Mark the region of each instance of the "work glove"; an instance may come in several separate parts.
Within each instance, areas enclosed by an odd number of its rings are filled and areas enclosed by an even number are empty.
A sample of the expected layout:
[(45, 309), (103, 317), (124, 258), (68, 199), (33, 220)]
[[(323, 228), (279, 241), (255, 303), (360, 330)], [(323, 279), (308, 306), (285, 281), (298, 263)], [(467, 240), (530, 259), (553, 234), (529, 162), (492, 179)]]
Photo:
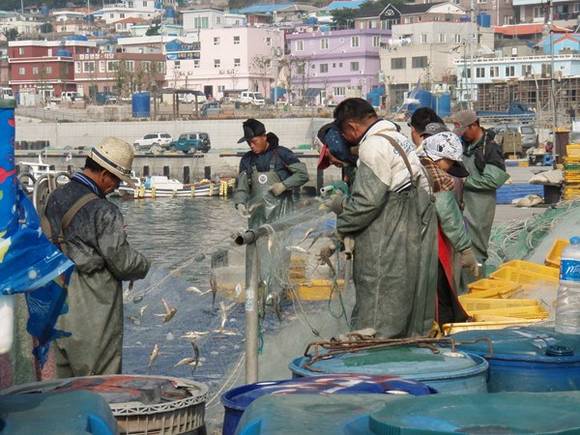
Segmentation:
[(287, 190), (287, 187), (281, 182), (279, 182), (272, 185), (269, 190), (274, 196), (278, 196)]
[(462, 267), (467, 269), (474, 278), (479, 278), (480, 271), (478, 263), (472, 249), (468, 248), (460, 253), (461, 257), (461, 263)]
[(323, 202), (320, 207), (321, 210), (331, 211), (338, 214), (342, 213), (343, 209), (343, 203), (345, 199), (341, 191), (338, 191), (328, 199)]
[(248, 218), (249, 214), (249, 212), (245, 204), (239, 203), (241, 204), (236, 204), (235, 208), (240, 215), (240, 216), (244, 218)]

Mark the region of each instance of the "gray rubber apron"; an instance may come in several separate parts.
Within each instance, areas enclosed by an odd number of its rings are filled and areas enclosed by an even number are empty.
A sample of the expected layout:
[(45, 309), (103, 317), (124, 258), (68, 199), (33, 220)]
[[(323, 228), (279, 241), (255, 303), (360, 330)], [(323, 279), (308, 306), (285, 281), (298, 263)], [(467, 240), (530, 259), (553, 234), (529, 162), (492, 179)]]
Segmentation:
[(436, 221), (435, 211), (429, 194), (417, 186), (417, 180), (413, 180), (412, 169), (404, 151), (396, 141), (385, 135), (379, 135), (387, 140), (404, 160), (411, 179), (411, 186), (400, 192), (388, 192), (388, 198), (380, 213), (367, 228), (356, 235), (353, 270), (353, 278), (356, 290), (356, 302), (352, 316), (352, 328), (356, 330), (369, 327), (375, 329), (379, 336), (392, 338), (426, 334), (430, 329), (434, 318), (437, 264)]
[[(268, 171), (259, 172), (254, 164), (250, 179), (250, 195), (248, 203), (251, 215), (249, 219), (249, 228), (256, 228), (264, 224), (271, 223), (293, 210), (292, 191), (287, 191), (276, 197), (270, 191), (271, 186), (282, 181), (275, 168), (275, 161), (280, 158), (275, 150), (273, 154)], [(267, 238), (260, 238), (257, 243), (259, 259), (260, 276), (267, 289), (268, 293), (278, 292), (282, 290), (282, 285), (288, 270), (282, 270), (274, 264), (276, 270), (272, 273), (272, 252), (269, 251)], [(281, 252), (275, 259), (279, 262), (284, 262), (289, 255), (284, 256), (284, 261), (281, 257)], [(246, 272), (250, 271), (251, 263), (247, 262)], [(290, 263), (288, 257), (285, 267)]]

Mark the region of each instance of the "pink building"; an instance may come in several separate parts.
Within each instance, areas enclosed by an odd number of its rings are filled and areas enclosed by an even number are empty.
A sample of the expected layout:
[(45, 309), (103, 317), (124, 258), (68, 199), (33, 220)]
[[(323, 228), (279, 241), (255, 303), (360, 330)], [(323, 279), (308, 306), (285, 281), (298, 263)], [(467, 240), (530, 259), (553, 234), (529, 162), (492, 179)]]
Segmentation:
[(332, 102), (337, 103), (348, 97), (364, 97), (374, 87), (379, 85), (380, 62), (379, 53), (381, 42), (385, 41), (391, 34), (390, 30), (374, 29), (355, 29), (324, 32), (296, 33), (287, 36), (290, 53), (289, 61), (291, 65), (291, 99), (305, 99), (308, 103), (321, 104)]

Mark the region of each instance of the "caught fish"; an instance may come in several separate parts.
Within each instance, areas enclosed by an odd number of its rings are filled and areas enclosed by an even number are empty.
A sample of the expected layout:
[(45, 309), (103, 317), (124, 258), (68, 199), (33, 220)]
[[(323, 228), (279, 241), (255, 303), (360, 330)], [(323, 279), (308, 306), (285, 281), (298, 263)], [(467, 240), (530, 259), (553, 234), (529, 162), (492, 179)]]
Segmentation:
[(137, 295), (135, 296), (134, 296), (132, 301), (136, 304), (141, 302), (142, 300), (143, 302), (144, 296), (142, 295)]
[(140, 308), (139, 313), (140, 318), (142, 318), (145, 312), (145, 311), (148, 307), (148, 305), (145, 305)]
[(163, 323), (166, 323), (170, 321), (175, 315), (177, 311), (178, 310), (174, 307), (170, 307), (165, 300), (162, 297), (161, 301), (163, 305), (165, 310), (164, 314), (155, 314), (155, 316), (164, 318), (163, 319)]
[(141, 320), (135, 316), (128, 316), (128, 318), (134, 325), (139, 326), (141, 325)]
[(211, 292), (212, 291), (211, 289), (204, 292), (203, 292), (198, 288), (194, 286), (192, 286), (185, 289), (187, 292), (199, 294), (201, 296), (203, 296)]
[(291, 246), (287, 247), (288, 250), (292, 252), (296, 252), (305, 254), (309, 252), (308, 251), (300, 246), (294, 245), (295, 246)]
[(194, 368), (196, 368), (198, 361), (196, 361), (196, 359), (192, 357), (186, 357), (177, 362), (174, 366), (174, 368), (185, 365), (194, 366)]
[(237, 304), (233, 303), (228, 306), (222, 300), (220, 303), (220, 327), (213, 331), (219, 334), (230, 336), (238, 335), (238, 333), (234, 331), (228, 330), (226, 329), (226, 325), (228, 321), (228, 314), (231, 309)]
[(195, 340), (198, 338), (206, 335), (209, 334), (209, 331), (189, 331), (180, 337), (183, 338), (189, 339), (191, 340)]
[(272, 253), (273, 239), (270, 234), (270, 236), (268, 238), (267, 245), (268, 251), (270, 254)]
[(214, 308), (216, 299), (218, 288), (217, 284), (217, 280), (214, 273), (212, 272), (210, 276), (210, 287), (212, 294), (212, 308), (213, 306)]
[(315, 230), (315, 228), (311, 228), (307, 230), (304, 236), (297, 244), (298, 245), (299, 245), (306, 241), (312, 234)]
[(153, 364), (158, 357), (160, 352), (160, 349), (158, 344), (155, 344), (153, 349), (150, 355), (149, 354), (149, 359), (148, 368), (151, 368)]

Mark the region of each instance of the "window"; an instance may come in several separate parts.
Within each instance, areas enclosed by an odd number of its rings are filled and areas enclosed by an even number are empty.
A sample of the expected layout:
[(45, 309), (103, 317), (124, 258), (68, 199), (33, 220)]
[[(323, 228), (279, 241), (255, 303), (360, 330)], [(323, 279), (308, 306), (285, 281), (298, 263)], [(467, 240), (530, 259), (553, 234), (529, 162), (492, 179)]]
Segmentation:
[(235, 45), (239, 45), (240, 43), (240, 36), (234, 36), (233, 39), (233, 44)]
[(543, 63), (542, 65), (542, 69), (541, 73), (542, 77), (547, 77), (551, 75), (551, 65), (548, 63)]
[(214, 37), (213, 40), (213, 45), (215, 46), (220, 45), (220, 37)]
[(476, 78), (485, 78), (485, 68), (483, 67), (477, 67), (476, 70)]
[(18, 52), (18, 53), (20, 56), (24, 55), (24, 49), (23, 47), (19, 47)]
[(370, 22), (369, 20), (369, 29), (374, 29), (378, 28), (378, 24), (375, 20), (371, 20)]
[(359, 36), (352, 36), (351, 39), (351, 47), (355, 48), (360, 46), (360, 41)]
[(321, 64), (319, 65), (320, 69), (320, 73), (328, 73), (328, 64)]
[(530, 65), (522, 65), (522, 75), (527, 76), (531, 75), (532, 73), (532, 66)]
[(445, 43), (446, 41), (446, 35), (444, 33), (440, 33), (438, 36), (438, 42), (441, 43)]
[(124, 13), (120, 13), (120, 15), (119, 15), (121, 19), (124, 19), (125, 18), (125, 14)]
[(221, 23), (221, 18), (222, 17), (218, 16), (216, 18), (216, 24), (220, 25)]
[(95, 65), (94, 61), (90, 61), (88, 62), (84, 62), (83, 65), (83, 71), (86, 72), (94, 72), (95, 70)]
[(506, 66), (505, 69), (505, 76), (507, 77), (511, 77), (515, 76), (515, 66)]
[(195, 17), (194, 20), (194, 27), (197, 28), (209, 28), (209, 18), (207, 17)]
[(421, 56), (419, 57), (412, 57), (412, 68), (426, 68), (428, 64), (428, 58), (425, 56)]
[(200, 67), (200, 61), (199, 59), (195, 59), (194, 62), (194, 68), (197, 69)]
[(513, 24), (513, 20), (511, 16), (504, 16), (504, 23), (502, 24), (507, 25)]
[(304, 41), (299, 40), (301, 41), (296, 41), (296, 51), (303, 51), (304, 49)]
[(135, 64), (133, 60), (127, 60), (129, 61), (125, 61), (126, 69), (129, 72), (133, 72), (135, 68)]
[(118, 70), (118, 61), (108, 61), (107, 64), (107, 71), (109, 72), (113, 72)]
[(112, 12), (110, 15), (110, 18), (114, 18), (114, 14)]
[(533, 18), (543, 18), (544, 16), (544, 10), (543, 6), (537, 6), (533, 8)]
[(52, 74), (52, 68), (51, 66), (47, 66), (45, 69), (46, 74), (48, 75)]
[(322, 38), (320, 41), (320, 48), (323, 50), (325, 50), (329, 48), (329, 42), (328, 38)]
[(218, 92), (219, 92), (223, 93), (225, 90), (225, 85), (218, 85), (217, 88)]
[(80, 73), (82, 72), (82, 67), (81, 62), (75, 62), (75, 73), (79, 74)]
[(350, 62), (350, 71), (359, 71), (359, 62)]
[(266, 46), (271, 46), (271, 37), (266, 37), (265, 40)]
[(220, 68), (221, 66), (221, 60), (219, 59), (214, 59), (214, 68)]
[(334, 87), (333, 92), (335, 97), (336, 96), (345, 96), (345, 87)]
[(487, 0), (477, 0), (477, 3), (480, 4), (486, 4), (487, 2)]
[(391, 61), (391, 69), (395, 70), (400, 69), (406, 69), (406, 58), (402, 57), (403, 58), (392, 58)]
[(462, 72), (462, 77), (465, 78), (471, 78), (471, 69), (464, 69)]
[(380, 45), (381, 37), (377, 35), (374, 36), (372, 41), (373, 47), (379, 47)]
[(462, 42), (462, 39), (460, 34), (455, 34), (454, 37), (454, 43), (458, 43), (457, 44)]
[(23, 67), (19, 67), (19, 75), (23, 76), (24, 74), (25, 76), (25, 68)]
[(490, 77), (499, 77), (499, 67), (497, 66), (494, 66), (490, 67)]
[(99, 71), (100, 73), (104, 73), (106, 70), (106, 62), (104, 60), (100, 60), (102, 61), (99, 61)]
[(296, 70), (298, 74), (304, 74), (305, 72), (305, 67), (304, 63), (303, 63), (296, 65)]
[(426, 34), (421, 34), (420, 37), (420, 43), (423, 44), (427, 44), (428, 40), (428, 35)]
[(516, 57), (518, 54), (518, 48), (516, 47), (512, 47), (511, 51), (511, 55), (512, 57)]
[(234, 58), (234, 67), (240, 67), (241, 61), (241, 59), (239, 58)]
[(143, 1), (143, 7), (147, 7), (148, 6), (148, 2), (147, 1)]
[(342, 68), (343, 67), (343, 63), (341, 62), (338, 64), (339, 68)]

